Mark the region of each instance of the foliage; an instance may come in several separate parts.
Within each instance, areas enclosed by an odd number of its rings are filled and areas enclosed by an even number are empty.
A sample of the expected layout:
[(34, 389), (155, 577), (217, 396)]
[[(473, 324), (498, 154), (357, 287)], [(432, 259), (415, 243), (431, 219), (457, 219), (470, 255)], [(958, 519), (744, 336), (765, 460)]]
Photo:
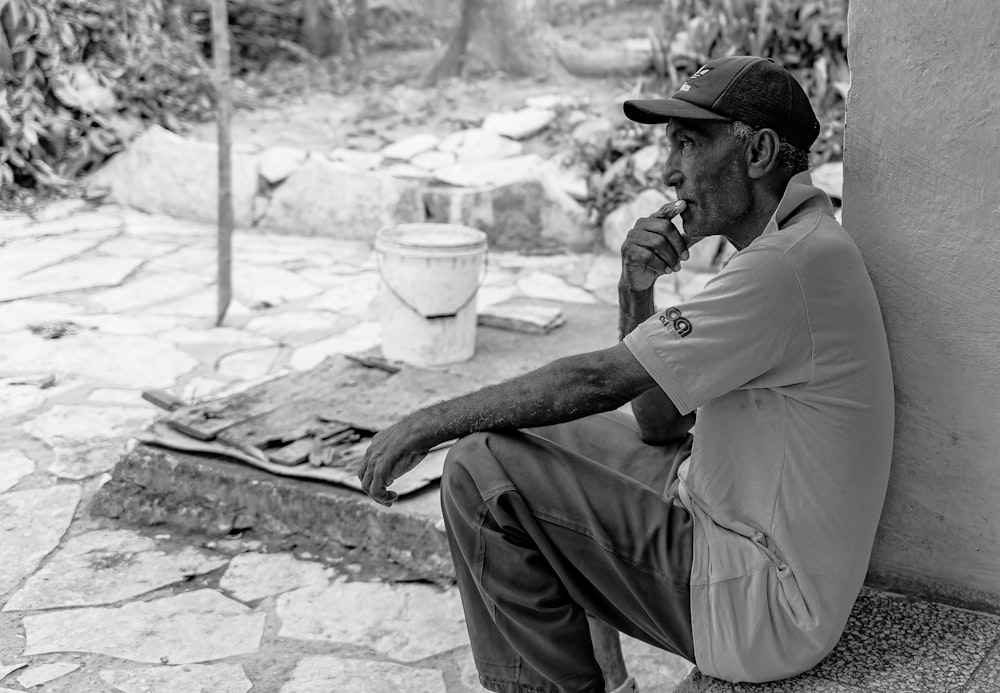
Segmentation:
[[(634, 92), (631, 97), (649, 98), (668, 95), (677, 89), (687, 76), (710, 59), (726, 55), (751, 54), (772, 58), (792, 72), (806, 91), (822, 125), (822, 130), (810, 153), (813, 165), (842, 157), (845, 106), (850, 77), (846, 55), (847, 31), (847, 0), (664, 0), (664, 35), (655, 37), (657, 44), (656, 79), (645, 93)], [(642, 127), (626, 122), (596, 151), (591, 144), (577, 153), (591, 171), (591, 209), (600, 221), (610, 211), (649, 184), (642, 171), (637, 171), (631, 160), (633, 154), (662, 134), (655, 128)]]
[(841, 156), (845, 103), (850, 77), (846, 54), (847, 34), (847, 0), (668, 0), (665, 4), (665, 25), (667, 31), (663, 44), (670, 47), (665, 52), (665, 68), (674, 89), (688, 75), (710, 59), (726, 55), (749, 54), (772, 58), (793, 73), (805, 90), (825, 127), (813, 149), (813, 162), (817, 163)]
[(140, 119), (176, 127), (176, 118), (200, 117), (211, 109), (211, 84), (206, 62), (194, 49), (176, 5), (168, 0), (145, 0), (136, 3), (117, 0), (0, 0), (0, 186), (9, 194), (11, 187), (61, 189), (73, 178), (99, 164), (118, 149)]

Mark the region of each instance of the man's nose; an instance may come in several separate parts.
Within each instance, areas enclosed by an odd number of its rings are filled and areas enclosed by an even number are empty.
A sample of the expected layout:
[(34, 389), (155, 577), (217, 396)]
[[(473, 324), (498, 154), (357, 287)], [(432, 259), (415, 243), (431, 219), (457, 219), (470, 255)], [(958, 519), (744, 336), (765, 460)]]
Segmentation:
[(661, 178), (664, 184), (668, 187), (678, 187), (683, 178), (678, 166), (677, 153), (673, 147), (668, 147), (667, 154), (663, 167)]
[(682, 183), (683, 177), (680, 171), (676, 167), (672, 167), (671, 163), (669, 158), (664, 166), (661, 178), (665, 186), (676, 188)]

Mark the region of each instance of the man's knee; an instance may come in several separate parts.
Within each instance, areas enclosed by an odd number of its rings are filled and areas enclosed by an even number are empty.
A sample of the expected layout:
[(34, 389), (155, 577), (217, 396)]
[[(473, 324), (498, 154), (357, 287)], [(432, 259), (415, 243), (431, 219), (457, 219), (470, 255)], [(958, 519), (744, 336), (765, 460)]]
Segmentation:
[(472, 433), (456, 441), (449, 449), (445, 459), (441, 480), (441, 498), (443, 504), (462, 505), (473, 499), (481, 499), (478, 493), (478, 486), (475, 476), (475, 470), (482, 465), (482, 461), (489, 450), (487, 438), (491, 433)]
[(520, 434), (516, 432), (488, 431), (470, 434), (453, 443), (446, 456), (441, 481), (442, 503), (455, 501), (463, 504), (470, 501), (479, 502), (499, 489), (512, 485), (509, 464), (518, 462), (521, 455), (509, 454), (511, 445)]

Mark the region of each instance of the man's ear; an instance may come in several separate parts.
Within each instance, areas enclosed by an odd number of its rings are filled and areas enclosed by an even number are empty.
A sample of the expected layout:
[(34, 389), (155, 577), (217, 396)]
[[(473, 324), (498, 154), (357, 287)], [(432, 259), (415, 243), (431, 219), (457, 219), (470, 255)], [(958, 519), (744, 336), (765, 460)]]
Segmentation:
[(748, 143), (746, 150), (746, 163), (749, 176), (754, 179), (760, 179), (775, 171), (778, 165), (778, 158), (780, 143), (780, 139), (775, 131), (769, 128), (764, 128), (755, 132)]

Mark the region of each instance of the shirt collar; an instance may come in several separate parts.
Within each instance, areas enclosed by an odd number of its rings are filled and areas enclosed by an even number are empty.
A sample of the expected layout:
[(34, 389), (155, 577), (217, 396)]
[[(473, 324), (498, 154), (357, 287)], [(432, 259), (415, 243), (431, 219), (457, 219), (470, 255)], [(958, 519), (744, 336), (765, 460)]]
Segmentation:
[(825, 192), (812, 185), (811, 177), (808, 172), (802, 172), (795, 175), (789, 180), (781, 200), (766, 227), (764, 233), (787, 226), (798, 213), (820, 210), (832, 216), (834, 212), (833, 205)]

